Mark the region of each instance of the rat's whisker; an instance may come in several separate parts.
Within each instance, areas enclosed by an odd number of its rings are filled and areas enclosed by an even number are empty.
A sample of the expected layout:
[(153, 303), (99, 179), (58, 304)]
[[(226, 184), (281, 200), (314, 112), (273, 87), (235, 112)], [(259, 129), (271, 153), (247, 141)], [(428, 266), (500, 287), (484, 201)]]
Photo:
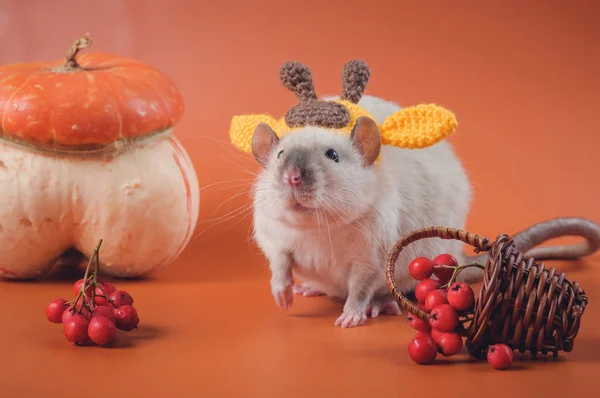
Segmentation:
[(253, 179), (249, 178), (245, 178), (247, 179), (234, 179), (230, 180), (220, 181), (201, 187), (198, 191), (201, 192), (214, 186), (223, 185), (221, 184), (236, 183), (228, 187), (223, 188), (223, 189), (227, 189), (230, 187), (235, 187), (240, 185), (244, 185), (248, 183), (253, 181)]
[(327, 181), (332, 181), (336, 182), (343, 181), (348, 181), (365, 180), (373, 178), (368, 176), (362, 177), (350, 176), (346, 176), (341, 173), (339, 174), (341, 175), (333, 176), (324, 176), (324, 180)]
[(335, 161), (331, 160), (330, 161), (325, 163), (323, 166), (316, 170), (317, 172), (321, 170), (325, 167), (334, 162)]
[(226, 200), (224, 201), (215, 209), (213, 214), (215, 213), (223, 206), (227, 203), (236, 198), (242, 195), (247, 194), (250, 196), (250, 191), (246, 190), (242, 191), (233, 195)]
[[(220, 156), (220, 159), (228, 160), (232, 157), (240, 161), (247, 162), (256, 163), (254, 156), (250, 154), (240, 150), (232, 146), (231, 142), (222, 140), (212, 136), (202, 135), (197, 134), (193, 135), (188, 135), (177, 138), (182, 143), (187, 140), (191, 138), (199, 138), (211, 140), (227, 151), (227, 156)], [(239, 165), (235, 163), (233, 164)]]
[(339, 188), (340, 191), (346, 193), (350, 195), (354, 198), (358, 198), (359, 196), (356, 192), (351, 190), (347, 188)]
[[(347, 188), (338, 188), (339, 191), (344, 192), (350, 195), (354, 198), (359, 198), (359, 195), (355, 192)], [(345, 200), (342, 198), (337, 198), (335, 199), (339, 201), (350, 206), (352, 205), (352, 201)], [(382, 217), (384, 217), (380, 210), (374, 205), (373, 204), (369, 206), (375, 211)]]
[(272, 188), (268, 187), (254, 187), (250, 192), (251, 195), (251, 199), (254, 200), (258, 198), (262, 198), (267, 197), (269, 196), (274, 197)]
[(225, 191), (230, 189), (239, 188), (247, 188), (247, 190), (250, 194), (251, 190), (250, 187), (246, 184), (238, 184), (227, 187), (221, 188), (211, 190), (210, 192), (218, 192)]
[(187, 140), (191, 138), (195, 138), (208, 139), (213, 141), (227, 149), (235, 149), (231, 144), (229, 141), (222, 140), (211, 135), (195, 134), (190, 134), (186, 135), (179, 136), (176, 138), (180, 141)]
[(313, 199), (314, 207), (317, 219), (317, 235), (320, 236), (320, 226), (321, 226), (320, 222), (319, 209), (317, 204), (316, 199)]
[(246, 211), (251, 209), (252, 208), (252, 204), (245, 204), (241, 206), (224, 215), (220, 217), (206, 220), (199, 221), (199, 225), (201, 223), (207, 223), (216, 221), (221, 222), (236, 216), (237, 213), (241, 214)]
[(243, 171), (253, 176), (254, 177), (258, 177), (259, 173), (254, 172), (246, 168), (235, 162), (230, 159), (223, 157), (223, 159), (232, 164), (242, 171)]
[[(251, 210), (253, 209), (253, 204), (251, 203), (242, 206), (221, 217), (214, 219), (204, 220), (198, 223), (203, 223), (217, 221), (198, 233), (192, 240), (193, 242), (206, 232), (212, 228), (227, 221), (234, 219), (239, 216), (244, 215), (244, 213), (247, 213), (243, 218), (247, 217), (248, 214), (251, 214)], [(261, 201), (258, 201), (257, 204), (261, 203)]]
[(228, 231), (231, 230), (231, 229), (242, 221), (246, 219), (247, 217), (252, 215), (252, 213), (253, 212), (249, 211), (244, 213), (246, 214), (242, 216), (239, 220), (235, 222), (228, 228), (224, 231)]
[[(360, 196), (355, 192), (346, 188), (342, 188), (341, 191), (353, 196), (354, 198), (358, 198)], [(370, 207), (372, 209), (378, 213), (382, 218), (384, 217), (380, 210), (373, 204), (371, 204)], [(351, 205), (353, 204), (351, 203), (353, 202), (342, 199), (339, 200), (342, 201), (346, 204)]]
[[(259, 247), (257, 251), (257, 247), (253, 244), (257, 242), (256, 241), (254, 237), (254, 227), (253, 223), (250, 223), (250, 224), (247, 231), (247, 238), (246, 240), (251, 254), (259, 256), (263, 256), (264, 255), (260, 249)], [(252, 249), (254, 245), (254, 250), (252, 250)]]
[[(324, 211), (324, 216), (327, 227), (327, 229), (329, 240), (331, 252), (333, 254), (334, 251), (333, 246), (331, 234), (331, 229), (330, 227), (328, 218), (327, 213), (328, 212)], [(321, 206), (321, 201), (317, 199), (316, 199), (319, 206)]]
[(181, 142), (186, 141), (192, 138), (196, 138), (207, 139), (212, 141), (216, 143), (220, 146), (225, 149), (233, 155), (239, 157), (244, 158), (242, 159), (253, 161), (254, 157), (250, 154), (242, 151), (232, 146), (231, 142), (225, 140), (219, 139), (213, 136), (208, 135), (196, 134), (187, 134), (189, 135), (178, 136), (177, 139)]
[[(370, 236), (375, 242), (380, 249), (380, 250), (385, 251), (384, 246), (378, 237), (373, 234), (371, 230), (370, 230), (364, 225), (359, 221), (355, 219), (353, 220), (345, 220), (346, 217), (338, 212), (339, 206), (336, 210), (336, 206), (332, 206), (332, 204), (326, 199), (329, 198), (337, 200), (338, 199), (326, 194), (324, 200), (324, 201), (329, 207), (333, 211), (344, 221), (345, 221), (346, 225), (350, 226), (356, 230), (360, 233)], [(354, 224), (354, 223), (358, 224), (363, 230), (358, 229)]]

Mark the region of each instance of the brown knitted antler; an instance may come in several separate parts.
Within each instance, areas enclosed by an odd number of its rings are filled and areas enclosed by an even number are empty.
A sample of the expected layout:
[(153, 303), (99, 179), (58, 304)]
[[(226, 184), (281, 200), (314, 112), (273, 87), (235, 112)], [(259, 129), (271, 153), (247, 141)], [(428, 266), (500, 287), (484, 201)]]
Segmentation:
[(317, 126), (328, 128), (344, 128), (350, 121), (350, 113), (343, 105), (335, 102), (322, 101), (318, 100), (314, 89), (311, 72), (306, 66), (298, 62), (287, 62), (280, 68), (280, 79), (283, 85), (295, 94), (300, 103), (292, 108), (286, 113), (285, 118), (286, 124), (291, 127), (303, 127), (308, 125)]
[(313, 100), (318, 100), (315, 92), (312, 78), (312, 74), (308, 67), (298, 62), (287, 62), (281, 67), (279, 75), (281, 83), (296, 95), (300, 103), (309, 102)]
[(370, 77), (370, 71), (366, 63), (360, 60), (352, 60), (344, 65), (342, 75), (342, 83), (343, 91), (341, 99), (349, 101), (357, 104), (363, 95)]

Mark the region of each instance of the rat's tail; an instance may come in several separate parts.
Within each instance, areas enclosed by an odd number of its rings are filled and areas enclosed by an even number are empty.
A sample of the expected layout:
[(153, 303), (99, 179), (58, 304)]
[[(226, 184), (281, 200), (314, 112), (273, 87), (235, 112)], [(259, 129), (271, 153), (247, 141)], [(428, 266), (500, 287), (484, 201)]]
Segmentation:
[[(512, 237), (517, 250), (521, 251), (528, 257), (532, 257), (537, 261), (557, 259), (577, 259), (595, 253), (600, 247), (600, 226), (592, 221), (586, 219), (574, 217), (566, 217), (548, 220), (534, 225), (516, 234)], [(566, 236), (578, 236), (584, 238), (585, 242), (569, 245), (534, 248), (537, 246), (551, 239), (557, 238)], [(476, 263), (484, 265), (487, 260), (487, 253), (476, 255), (465, 258), (467, 263)], [(482, 272), (477, 272), (470, 275), (465, 275), (468, 282), (474, 282), (482, 280)]]
[[(540, 223), (534, 225), (516, 234), (513, 239), (517, 249), (525, 253), (527, 257), (532, 257), (538, 260), (561, 259), (577, 259), (595, 253), (600, 247), (600, 226), (592, 221), (585, 219), (572, 217), (570, 218), (561, 218), (553, 219)], [(546, 241), (563, 236), (577, 236), (585, 238), (587, 241), (572, 245), (533, 248)]]

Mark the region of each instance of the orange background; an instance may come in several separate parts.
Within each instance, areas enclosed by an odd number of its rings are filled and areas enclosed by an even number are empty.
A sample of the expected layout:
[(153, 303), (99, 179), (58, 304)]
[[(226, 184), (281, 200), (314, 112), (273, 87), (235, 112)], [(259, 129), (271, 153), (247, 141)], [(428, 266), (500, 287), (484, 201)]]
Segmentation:
[(517, 361), (514, 373), (495, 372), (486, 364), (465, 364), (464, 356), (444, 361), (448, 366), (419, 367), (410, 362), (405, 348), (412, 334), (403, 316), (379, 318), (358, 329), (340, 330), (332, 325), (342, 306), (325, 298), (298, 298), (287, 315), (277, 310), (270, 295), (267, 270), (263, 257), (249, 239), (250, 215), (248, 210), (228, 220), (225, 215), (248, 204), (250, 180), (258, 168), (251, 158), (234, 150), (227, 141), (230, 116), (243, 113), (269, 113), (280, 117), (296, 100), (278, 81), (278, 69), (283, 62), (297, 59), (312, 68), (318, 95), (339, 93), (341, 66), (353, 57), (367, 60), (372, 73), (367, 93), (407, 105), (433, 101), (456, 112), (460, 129), (450, 139), (467, 168), (476, 192), (467, 229), (491, 237), (503, 232), (510, 233), (550, 217), (576, 215), (600, 222), (598, 170), (599, 128), (596, 121), (600, 96), (600, 24), (600, 4), (593, 1), (430, 1), (299, 1), (84, 1), (0, 0), (0, 63), (61, 59), (75, 38), (89, 30), (95, 43), (90, 49), (133, 57), (162, 69), (179, 85), (186, 103), (186, 113), (175, 130), (196, 166), (201, 189), (200, 221), (192, 244), (174, 264), (143, 281), (115, 282), (134, 296), (141, 320), (140, 330), (120, 336), (114, 349), (73, 347), (64, 340), (61, 327), (47, 323), (43, 314), (47, 301), (60, 296), (70, 299), (71, 285), (80, 275), (60, 271), (34, 283), (0, 283), (0, 397), (95, 397), (117, 392), (135, 396), (274, 396), (381, 396), (387, 394), (429, 396), (518, 396), (529, 390), (548, 396), (585, 393), (600, 370), (600, 340), (593, 319), (598, 317), (599, 255), (574, 263), (551, 263), (580, 282), (591, 298), (574, 351), (557, 361)]

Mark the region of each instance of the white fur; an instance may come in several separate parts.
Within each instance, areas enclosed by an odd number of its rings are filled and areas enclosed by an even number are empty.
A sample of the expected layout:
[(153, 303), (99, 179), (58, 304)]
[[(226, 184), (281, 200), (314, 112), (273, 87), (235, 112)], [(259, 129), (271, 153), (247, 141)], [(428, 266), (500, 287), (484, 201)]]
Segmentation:
[[(341, 318), (348, 320), (341, 326), (355, 326), (363, 322), (369, 303), (389, 293), (385, 278), (385, 267), (390, 249), (403, 235), (420, 228), (433, 226), (464, 227), (472, 196), (469, 182), (461, 164), (455, 155), (449, 143), (444, 141), (426, 149), (412, 150), (383, 146), (380, 163), (370, 169), (360, 165), (360, 158), (347, 137), (327, 132), (319, 128), (310, 127), (284, 137), (272, 152), (269, 165), (259, 176), (255, 186), (254, 209), (255, 239), (270, 263), (272, 291), (279, 305), (291, 305), (292, 276), (299, 277), (311, 287), (331, 296), (347, 300)], [(317, 188), (312, 205), (306, 201), (305, 206), (317, 207), (316, 211), (293, 211), (287, 205), (285, 192), (277, 179), (276, 154), (282, 149), (286, 150), (295, 147), (308, 147), (319, 157), (327, 146), (333, 148), (340, 154), (340, 163), (328, 163), (317, 177)], [(409, 292), (417, 283), (408, 275), (408, 264), (414, 257), (423, 256), (432, 258), (442, 253), (450, 253), (462, 259), (462, 246), (461, 242), (436, 239), (427, 239), (413, 243), (401, 252), (396, 268), (396, 281), (401, 292)], [(373, 114), (378, 123), (382, 123), (386, 117), (400, 109), (399, 105), (374, 97), (364, 95), (359, 103)]]

